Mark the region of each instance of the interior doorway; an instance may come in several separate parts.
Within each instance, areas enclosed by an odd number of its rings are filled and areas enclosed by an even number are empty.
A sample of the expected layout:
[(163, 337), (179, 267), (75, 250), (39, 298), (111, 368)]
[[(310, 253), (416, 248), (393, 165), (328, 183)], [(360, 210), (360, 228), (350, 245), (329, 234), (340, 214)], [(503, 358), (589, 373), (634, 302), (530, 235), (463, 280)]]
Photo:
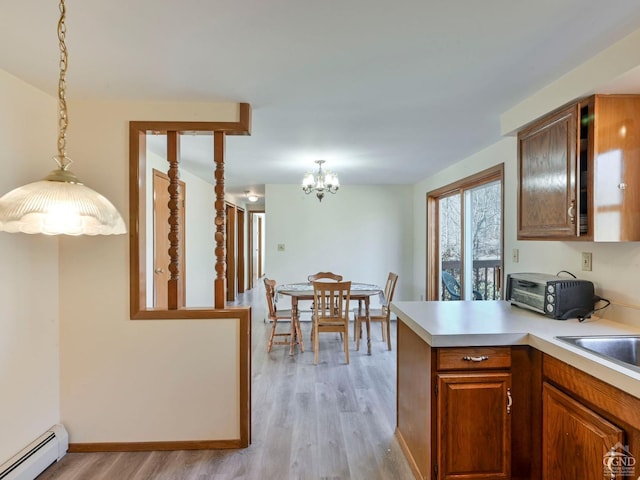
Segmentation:
[(226, 231), (226, 283), (227, 285), (226, 300), (230, 302), (235, 301), (236, 295), (237, 261), (236, 248), (236, 235), (237, 231), (236, 214), (236, 208), (234, 204), (227, 203), (225, 207)]
[(226, 262), (226, 280), (227, 286), (226, 301), (231, 302), (236, 301), (237, 295), (245, 292), (246, 288), (246, 278), (245, 271), (247, 262), (246, 257), (247, 251), (245, 245), (245, 234), (246, 230), (245, 219), (246, 217), (244, 209), (231, 203), (227, 202), (225, 206)]
[(248, 273), (249, 289), (254, 288), (257, 282), (264, 274), (264, 248), (266, 224), (266, 216), (264, 210), (249, 211), (249, 219), (248, 224), (249, 228), (249, 232), (247, 245), (248, 249), (247, 255), (248, 265)]

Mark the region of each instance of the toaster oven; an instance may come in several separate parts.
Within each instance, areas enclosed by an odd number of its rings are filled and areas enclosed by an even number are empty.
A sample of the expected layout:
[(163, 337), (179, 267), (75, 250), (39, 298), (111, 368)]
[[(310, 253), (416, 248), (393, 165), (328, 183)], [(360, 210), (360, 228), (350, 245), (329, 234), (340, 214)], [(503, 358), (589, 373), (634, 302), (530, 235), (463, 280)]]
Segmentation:
[(514, 273), (507, 275), (506, 294), (505, 299), (514, 305), (538, 312), (555, 319), (582, 318), (593, 312), (597, 298), (594, 293), (594, 284), (589, 281), (538, 273)]

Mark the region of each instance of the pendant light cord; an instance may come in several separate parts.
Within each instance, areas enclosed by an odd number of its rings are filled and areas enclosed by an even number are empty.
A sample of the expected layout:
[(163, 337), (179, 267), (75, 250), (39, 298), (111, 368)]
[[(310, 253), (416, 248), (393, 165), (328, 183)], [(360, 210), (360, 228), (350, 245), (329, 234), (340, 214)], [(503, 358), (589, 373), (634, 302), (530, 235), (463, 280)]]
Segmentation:
[(66, 31), (66, 26), (65, 22), (66, 16), (65, 0), (60, 0), (59, 6), (60, 16), (57, 27), (59, 43), (60, 55), (59, 66), (60, 70), (58, 88), (58, 104), (59, 108), (58, 129), (58, 155), (55, 159), (62, 170), (66, 170), (72, 161), (66, 156), (66, 133), (68, 125), (68, 116), (66, 100), (66, 75), (68, 63), (68, 55), (65, 41)]

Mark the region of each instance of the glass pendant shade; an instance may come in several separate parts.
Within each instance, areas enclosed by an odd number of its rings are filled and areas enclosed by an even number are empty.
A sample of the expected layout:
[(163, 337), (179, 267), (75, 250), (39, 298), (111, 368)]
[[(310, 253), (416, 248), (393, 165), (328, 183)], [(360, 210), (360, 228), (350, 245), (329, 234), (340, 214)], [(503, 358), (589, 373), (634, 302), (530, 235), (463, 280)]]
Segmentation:
[(66, 8), (64, 0), (59, 0), (60, 18), (58, 22), (58, 37), (60, 53), (60, 72), (58, 86), (58, 155), (53, 158), (59, 166), (42, 180), (14, 189), (0, 198), (0, 231), (15, 233), (58, 235), (109, 235), (126, 233), (126, 228), (122, 217), (113, 205), (103, 196), (82, 184), (74, 174), (68, 170), (71, 161), (66, 154), (66, 133), (68, 125), (68, 115), (66, 99), (66, 74), (68, 63), (68, 55), (65, 41), (66, 31)]
[(0, 230), (13, 233), (20, 232), (29, 234), (64, 235), (106, 235), (127, 233), (122, 217), (113, 205), (103, 196), (84, 185), (68, 170), (59, 169), (51, 172), (45, 179), (22, 186), (11, 191), (0, 198)]

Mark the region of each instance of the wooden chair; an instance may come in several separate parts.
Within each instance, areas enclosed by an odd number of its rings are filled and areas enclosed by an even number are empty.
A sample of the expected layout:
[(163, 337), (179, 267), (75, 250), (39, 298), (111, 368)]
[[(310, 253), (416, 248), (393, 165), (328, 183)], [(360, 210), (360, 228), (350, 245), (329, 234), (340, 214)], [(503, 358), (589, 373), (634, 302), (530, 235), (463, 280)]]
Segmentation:
[[(316, 281), (328, 281), (339, 282), (343, 280), (343, 275), (335, 274), (331, 272), (317, 272), (319, 273), (308, 275), (308, 283), (312, 283)], [(313, 301), (310, 308), (313, 316), (313, 312), (315, 308)]]
[[(293, 354), (294, 345), (299, 344), (301, 351), (304, 352), (304, 347), (298, 318), (293, 318), (291, 310), (277, 310), (275, 303), (275, 293), (276, 281), (265, 277), (264, 280), (265, 290), (268, 308), (268, 317), (272, 324), (267, 348), (267, 352), (271, 352), (272, 345), (290, 345), (290, 355)], [(290, 324), (289, 332), (277, 332), (277, 325), (279, 320), (288, 320)], [(283, 340), (276, 340), (280, 337), (287, 337)]]
[[(382, 339), (387, 342), (388, 350), (392, 349), (391, 345), (390, 324), (390, 311), (389, 307), (394, 295), (396, 285), (398, 278), (397, 274), (390, 272), (386, 282), (383, 295), (384, 299), (383, 303), (380, 309), (370, 310), (370, 322), (380, 322), (382, 331)], [(356, 343), (356, 350), (359, 350), (359, 345), (362, 334), (361, 329), (362, 321), (366, 321), (366, 317), (359, 315), (360, 309), (355, 312), (354, 331), (354, 335)]]
[(341, 275), (335, 274), (331, 272), (319, 272), (308, 276), (308, 281), (313, 282), (322, 280), (327, 281), (334, 281), (339, 282), (343, 280), (343, 276)]
[(336, 332), (340, 333), (344, 346), (345, 355), (347, 364), (349, 364), (349, 350), (348, 346), (349, 338), (348, 332), (349, 324), (349, 317), (350, 313), (349, 308), (351, 282), (337, 282), (313, 281), (314, 295), (314, 309), (312, 331), (314, 354), (314, 361), (317, 366), (319, 355), (319, 334), (325, 332)]

